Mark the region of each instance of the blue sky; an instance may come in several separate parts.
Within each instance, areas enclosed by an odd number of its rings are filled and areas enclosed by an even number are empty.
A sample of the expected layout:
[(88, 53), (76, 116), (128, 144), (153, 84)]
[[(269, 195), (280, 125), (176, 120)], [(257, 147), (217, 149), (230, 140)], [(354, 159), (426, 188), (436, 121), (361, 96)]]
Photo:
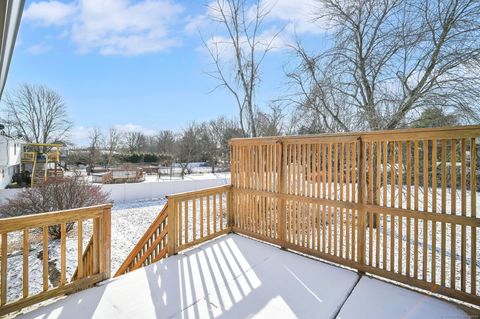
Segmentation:
[[(222, 89), (211, 91), (218, 83), (206, 74), (211, 68), (211, 61), (202, 46), (199, 32), (207, 39), (224, 36), (221, 30), (207, 21), (209, 1), (193, 0), (145, 0), (139, 1), (117, 0), (77, 0), (73, 1), (27, 1), (6, 87), (7, 92), (22, 83), (44, 84), (60, 93), (65, 100), (70, 118), (74, 124), (72, 140), (78, 144), (85, 144), (88, 131), (95, 126), (104, 129), (114, 125), (124, 131), (139, 130), (150, 133), (165, 129), (180, 130), (190, 122), (213, 119), (221, 115), (236, 116), (237, 110), (230, 95)], [(275, 50), (268, 54), (262, 72), (262, 82), (258, 92), (258, 105), (265, 107), (269, 100), (276, 98), (285, 92), (286, 82), (283, 70), (288, 65), (291, 54), (287, 47), (295, 33), (309, 46), (316, 49), (324, 40), (322, 25), (312, 22), (312, 13), (316, 8), (315, 0), (264, 0), (264, 5), (272, 7), (272, 11), (263, 31), (266, 37), (278, 30), (283, 30), (278, 39)]]

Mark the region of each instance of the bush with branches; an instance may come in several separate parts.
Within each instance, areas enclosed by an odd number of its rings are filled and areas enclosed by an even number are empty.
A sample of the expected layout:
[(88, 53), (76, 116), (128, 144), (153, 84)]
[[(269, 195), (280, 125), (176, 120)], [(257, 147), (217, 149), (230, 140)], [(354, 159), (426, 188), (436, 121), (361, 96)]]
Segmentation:
[[(5, 217), (12, 217), (78, 208), (102, 204), (108, 202), (109, 194), (103, 191), (100, 186), (90, 184), (78, 174), (72, 177), (50, 178), (46, 181), (39, 184), (35, 187), (26, 189), (13, 198), (8, 200), (6, 204), (0, 206), (0, 216)], [(57, 239), (61, 237), (60, 225), (50, 225), (48, 232), (53, 238)], [(73, 229), (73, 223), (68, 223), (66, 226), (67, 233)]]

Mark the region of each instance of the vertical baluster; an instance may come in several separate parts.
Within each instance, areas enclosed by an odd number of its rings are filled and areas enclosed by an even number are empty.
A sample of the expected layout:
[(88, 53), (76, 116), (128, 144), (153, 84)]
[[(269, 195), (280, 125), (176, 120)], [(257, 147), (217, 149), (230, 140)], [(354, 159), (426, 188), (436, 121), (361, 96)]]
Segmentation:
[(23, 233), (23, 264), (23, 298), (24, 298), (28, 297), (29, 293), (29, 274), (28, 265), (29, 249), (30, 245), (29, 240), (29, 230), (24, 228)]
[(81, 219), (80, 218), (77, 222), (77, 274), (77, 279), (79, 279), (83, 278), (83, 223)]
[[(466, 150), (467, 152), (467, 142), (464, 137), (461, 141), (461, 215), (465, 217), (467, 216), (466, 211), (467, 210), (466, 205), (467, 201), (466, 197), (467, 187), (466, 157), (467, 157)], [(461, 230), (461, 290), (465, 292), (466, 290), (466, 270), (467, 264), (466, 255), (467, 251), (466, 244), (466, 225), (462, 223)], [(476, 196), (476, 193), (473, 193), (472, 196)], [(473, 176), (476, 173), (472, 173)]]
[[(351, 175), (352, 183), (352, 202), (359, 202), (356, 198), (357, 190), (357, 158), (357, 142), (356, 142), (352, 144), (352, 177)], [(354, 249), (355, 246), (352, 246), (352, 249)]]
[[(211, 234), (210, 219), (211, 221), (210, 210), (210, 195), (208, 195), (206, 196), (207, 214), (207, 236)], [(250, 211), (249, 209), (246, 211)]]
[[(428, 160), (429, 148), (429, 144), (428, 140), (423, 140), (423, 211), (426, 212), (428, 211), (428, 166), (429, 162)], [(427, 262), (428, 256), (428, 221), (425, 217), (423, 220), (423, 241), (422, 256), (423, 262), (422, 271), (423, 269), (422, 278), (425, 281), (427, 281), (427, 276), (428, 266)]]
[[(431, 164), (432, 184), (432, 212), (435, 213), (437, 212), (437, 140), (433, 138), (432, 143), (432, 152), (431, 156), (432, 158)], [(432, 261), (431, 268), (431, 282), (436, 284), (436, 244), (437, 240), (436, 233), (437, 232), (436, 227), (436, 218), (432, 220), (432, 258), (431, 263)]]
[(196, 205), (197, 199), (195, 196), (192, 200), (192, 235), (193, 241), (195, 241), (197, 236), (197, 226), (196, 209)]
[(0, 299), (0, 305), (5, 305), (7, 301), (7, 257), (8, 259), (7, 252), (7, 233), (2, 233), (1, 236), (1, 267), (0, 284), (1, 288)]
[(61, 276), (61, 280), (60, 285), (62, 286), (66, 284), (66, 224), (62, 222), (61, 227)]
[[(476, 159), (477, 161), (476, 152), (476, 139), (471, 137), (470, 142), (470, 182), (471, 204), (471, 218), (477, 218), (476, 196), (473, 194), (476, 194)], [(470, 281), (471, 285), (471, 289), (470, 294), (477, 295), (476, 291), (477, 289), (476, 285), (477, 283), (476, 273), (477, 271), (476, 267), (477, 255), (477, 246), (476, 227), (471, 226), (471, 262), (470, 261), (471, 268), (471, 279)]]
[[(387, 194), (388, 186), (387, 187), (388, 181), (387, 169), (388, 165), (388, 141), (384, 141), (383, 144), (383, 206), (387, 208), (388, 202), (388, 198)], [(385, 215), (384, 218), (386, 217)]]
[[(397, 149), (398, 153), (398, 180), (397, 178), (398, 184), (398, 207), (403, 209), (403, 142), (398, 140), (398, 145)], [(398, 273), (403, 275), (403, 216), (399, 214), (398, 219)]]
[[(374, 180), (373, 163), (374, 154), (373, 150), (374, 144), (375, 143), (371, 142), (366, 144), (369, 150), (368, 155), (368, 203), (372, 205), (374, 204), (374, 185), (373, 178)], [(369, 212), (367, 215), (368, 220), (369, 236), (368, 254), (369, 256), (369, 265), (372, 266), (373, 256), (373, 212)]]
[[(414, 143), (414, 210), (418, 211), (419, 207), (419, 160), (418, 141), (415, 140)], [(418, 247), (419, 241), (418, 235), (419, 219), (414, 217), (414, 278), (418, 278)]]
[[(333, 198), (334, 200), (338, 200), (338, 175), (339, 171), (338, 162), (338, 143), (334, 143), (333, 146), (333, 171), (334, 169), (333, 178), (334, 178), (333, 185)], [(335, 220), (334, 224), (335, 230), (337, 226), (337, 225)], [(336, 242), (336, 235), (335, 237), (335, 244)], [(336, 243), (335, 245), (335, 250), (336, 248)]]
[[(204, 222), (205, 224), (204, 215), (204, 196), (200, 196), (199, 198), (200, 218), (199, 216), (200, 226), (200, 232), (199, 237), (200, 239), (204, 237)], [(243, 221), (242, 223), (243, 218), (237, 218), (234, 220), (238, 221), (236, 226), (241, 227), (243, 227)], [(243, 206), (236, 210), (242, 215), (240, 216), (244, 216), (245, 212)], [(238, 200), (237, 203), (243, 203), (243, 201)], [(242, 196), (238, 194), (237, 196)]]
[[(411, 208), (411, 142), (406, 140), (406, 188), (407, 186), (406, 193), (406, 207), (409, 211)], [(406, 241), (406, 276), (410, 278), (411, 264), (411, 218), (406, 216), (406, 234), (407, 232)]]
[(48, 238), (49, 234), (48, 233), (48, 226), (43, 226), (43, 233), (42, 240), (43, 248), (42, 246), (43, 251), (42, 256), (43, 254), (42, 263), (43, 269), (42, 273), (43, 281), (43, 291), (47, 291), (48, 289)]
[[(442, 190), (441, 197), (441, 213), (446, 215), (446, 199), (447, 195), (446, 184), (446, 164), (447, 144), (445, 139), (442, 139), (441, 144), (442, 153), (441, 154), (441, 186)], [(445, 287), (446, 281), (446, 224), (443, 220), (441, 226), (441, 285)]]
[[(451, 214), (456, 216), (456, 148), (457, 148), (455, 139), (451, 139), (451, 152), (450, 150), (451, 155)], [(456, 271), (456, 227), (453, 222), (451, 225), (451, 253), (450, 268), (451, 272), (450, 277), (450, 287), (456, 290), (456, 279), (455, 275)]]
[(340, 197), (339, 195), (340, 201), (343, 201), (344, 199), (344, 188), (345, 184), (344, 177), (344, 149), (345, 145), (342, 141), (342, 143), (338, 145), (340, 145), (340, 152), (339, 150), (340, 156), (339, 160), (340, 178), (339, 185)]

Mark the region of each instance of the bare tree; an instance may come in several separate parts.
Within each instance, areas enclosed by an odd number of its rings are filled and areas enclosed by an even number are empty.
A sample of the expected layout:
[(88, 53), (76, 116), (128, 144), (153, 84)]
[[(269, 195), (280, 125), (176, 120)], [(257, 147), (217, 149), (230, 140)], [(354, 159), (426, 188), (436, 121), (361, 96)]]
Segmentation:
[(101, 157), (101, 148), (104, 143), (104, 137), (100, 129), (99, 128), (95, 128), (90, 131), (89, 136), (88, 159), (88, 165), (92, 168), (100, 161)]
[(178, 141), (176, 147), (176, 152), (175, 157), (177, 162), (181, 167), (181, 174), (182, 180), (188, 169), (189, 164), (195, 160), (199, 159), (201, 152), (201, 145), (199, 127), (194, 123), (188, 126), (183, 132), (181, 137)]
[(478, 99), (480, 95), (480, 2), (472, 0), (443, 1), (389, 0), (385, 1), (371, 0), (318, 0), (322, 8), (316, 16), (323, 21), (328, 20), (332, 27), (333, 47), (321, 53), (309, 53), (299, 41), (295, 47), (295, 52), (300, 62), (297, 69), (287, 75), (297, 89), (296, 101), (307, 117), (314, 120), (319, 130), (336, 131), (346, 131), (354, 129), (392, 129), (408, 125), (426, 109), (433, 106), (441, 107), (449, 114), (456, 113), (465, 122), (480, 122)]
[(167, 130), (163, 130), (158, 133), (157, 138), (157, 143), (158, 151), (163, 154), (173, 154), (174, 152), (175, 145), (176, 139), (175, 134), (173, 131)]
[(107, 156), (107, 166), (111, 166), (113, 158), (114, 155), (118, 150), (122, 142), (122, 135), (115, 127), (111, 127), (109, 130), (108, 136), (106, 140)]
[(3, 121), (7, 126), (11, 126), (10, 131), (23, 136), (27, 141), (35, 143), (48, 143), (61, 141), (65, 141), (73, 124), (68, 120), (66, 106), (61, 96), (56, 92), (44, 86), (39, 86), (28, 84), (23, 84), (17, 90), (7, 93), (4, 100)]
[(285, 130), (285, 122), (287, 115), (282, 107), (278, 104), (270, 104), (270, 112), (257, 112), (257, 123), (258, 131), (260, 136), (276, 136), (283, 135)]
[(208, 51), (214, 65), (214, 71), (209, 74), (219, 82), (218, 87), (224, 87), (233, 95), (239, 111), (239, 123), (244, 136), (257, 136), (257, 130), (255, 118), (256, 108), (255, 98), (256, 90), (261, 80), (260, 68), (268, 52), (274, 48), (273, 44), (279, 33), (269, 36), (262, 33), (264, 22), (270, 12), (271, 8), (266, 7), (260, 0), (256, 0), (253, 4), (248, 5), (246, 0), (216, 0), (209, 6), (210, 18), (213, 22), (221, 26), (226, 33), (226, 37), (213, 37), (207, 41), (203, 40), (205, 47)]
[(146, 137), (143, 133), (136, 131), (134, 132), (129, 132), (125, 134), (125, 143), (127, 148), (130, 153), (138, 152), (142, 150), (145, 146), (146, 142)]

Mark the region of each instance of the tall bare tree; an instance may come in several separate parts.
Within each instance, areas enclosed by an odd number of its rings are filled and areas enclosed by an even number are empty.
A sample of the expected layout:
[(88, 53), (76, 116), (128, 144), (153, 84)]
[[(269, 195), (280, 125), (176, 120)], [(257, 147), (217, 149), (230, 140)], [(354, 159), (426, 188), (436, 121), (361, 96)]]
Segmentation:
[(142, 151), (145, 146), (146, 142), (146, 135), (141, 132), (136, 131), (132, 132), (129, 132), (125, 134), (125, 145), (130, 153)]
[(317, 0), (322, 5), (316, 17), (322, 21), (329, 20), (333, 44), (331, 48), (319, 53), (309, 53), (299, 41), (294, 48), (300, 62), (297, 69), (287, 75), (297, 87), (298, 96), (296, 100), (309, 119), (316, 124), (318, 130), (337, 131), (346, 131), (354, 129), (392, 129), (408, 125), (426, 109), (435, 106), (443, 108), (447, 114), (455, 113), (464, 122), (480, 122), (478, 99), (480, 95), (480, 2), (472, 0), (434, 1), (400, 0)]
[(61, 141), (65, 141), (72, 126), (72, 124), (68, 119), (66, 107), (64, 100), (57, 92), (45, 86), (40, 86), (28, 84), (23, 84), (16, 90), (6, 93), (4, 104), (2, 119), (7, 126), (10, 126), (10, 131), (23, 136), (27, 141), (37, 143), (48, 143)]
[(173, 154), (174, 152), (176, 137), (174, 132), (169, 130), (161, 130), (156, 137), (157, 139), (157, 148), (160, 153), (165, 154)]
[(255, 118), (256, 108), (255, 97), (256, 91), (261, 79), (260, 68), (265, 57), (274, 47), (274, 42), (279, 33), (267, 36), (263, 32), (265, 20), (272, 9), (264, 5), (264, 1), (256, 0), (253, 4), (243, 0), (215, 0), (209, 7), (211, 21), (220, 26), (227, 36), (213, 37), (207, 41), (203, 40), (205, 47), (208, 51), (214, 65), (214, 71), (209, 74), (219, 82), (218, 87), (224, 87), (234, 97), (239, 113), (239, 123), (244, 135), (257, 136), (257, 130)]
[(183, 132), (177, 143), (175, 150), (175, 158), (177, 162), (181, 168), (181, 176), (183, 180), (188, 168), (189, 164), (195, 160), (199, 159), (201, 152), (201, 145), (200, 130), (197, 124), (193, 123), (188, 126)]
[(117, 152), (122, 142), (122, 134), (114, 127), (110, 127), (108, 135), (106, 139), (106, 147), (108, 152), (107, 155), (107, 166), (111, 166), (113, 158), (115, 152)]
[(92, 169), (101, 159), (101, 148), (104, 143), (104, 137), (100, 129), (98, 128), (93, 128), (89, 133), (89, 137), (88, 158), (88, 164)]

